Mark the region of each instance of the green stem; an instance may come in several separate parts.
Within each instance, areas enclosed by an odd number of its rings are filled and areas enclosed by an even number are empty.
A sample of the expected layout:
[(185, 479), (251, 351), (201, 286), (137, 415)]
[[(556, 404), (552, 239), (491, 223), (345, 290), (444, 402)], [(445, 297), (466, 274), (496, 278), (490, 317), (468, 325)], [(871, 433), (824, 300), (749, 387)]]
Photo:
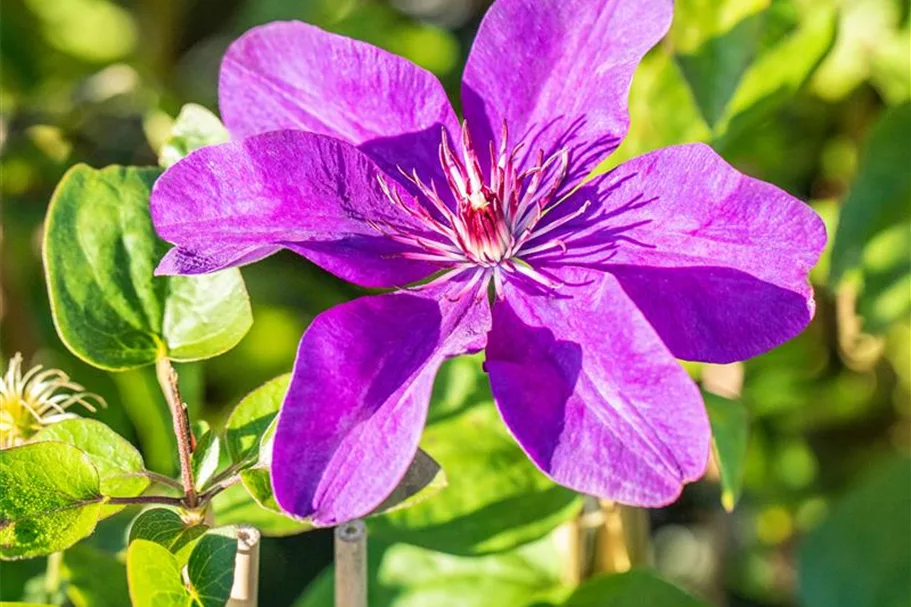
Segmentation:
[(111, 497), (106, 500), (106, 505), (126, 505), (149, 504), (155, 504), (173, 506), (182, 508), (187, 506), (185, 498), (165, 496), (149, 495), (147, 496), (125, 497)]
[(152, 481), (178, 490), (183, 492), (183, 485), (179, 482), (167, 476), (147, 470), (141, 473)]
[(53, 601), (60, 590), (61, 584), (61, 571), (63, 559), (64, 551), (58, 551), (49, 555), (47, 559), (47, 565), (45, 577), (45, 591), (48, 599)]
[(207, 503), (218, 494), (241, 480), (239, 476), (233, 476), (213, 485), (199, 496), (199, 502), (202, 506)]

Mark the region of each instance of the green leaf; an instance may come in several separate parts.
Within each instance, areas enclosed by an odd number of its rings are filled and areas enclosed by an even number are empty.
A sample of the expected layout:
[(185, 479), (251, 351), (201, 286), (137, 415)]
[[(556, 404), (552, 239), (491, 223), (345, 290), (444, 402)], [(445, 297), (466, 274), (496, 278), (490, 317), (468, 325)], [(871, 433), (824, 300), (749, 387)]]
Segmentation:
[(155, 235), (149, 214), (149, 193), (161, 170), (114, 166), (98, 170), (79, 164), (68, 171), (59, 184), (49, 205), (44, 240), (45, 269), (54, 322), (61, 338), (73, 353), (92, 365), (109, 370), (124, 370), (151, 364), (163, 355), (182, 362), (215, 356), (233, 347), (249, 329), (252, 319), (249, 302), (239, 271), (232, 269), (203, 276), (153, 277), (153, 269), (169, 247)]
[(194, 434), (197, 438), (196, 446), (191, 456), (191, 465), (194, 478), (197, 488), (203, 488), (215, 473), (218, 468), (221, 442), (219, 436), (210, 428), (206, 422), (201, 421), (194, 424)]
[[(407, 607), (421, 605), (437, 607), (529, 607), (533, 605), (552, 605), (562, 600), (570, 591), (560, 581), (561, 568), (564, 564), (553, 538), (549, 536), (513, 550), (490, 555), (468, 557), (451, 555), (405, 544), (385, 545), (381, 542), (371, 541), (368, 552), (368, 605), (380, 607)], [(321, 607), (334, 604), (333, 571), (331, 566), (319, 576), (295, 603), (293, 607)]]
[(130, 543), (127, 553), (127, 576), (132, 607), (186, 607), (192, 604), (190, 595), (181, 578), (181, 566), (172, 553), (158, 543), (140, 539)]
[(677, 59), (696, 99), (703, 117), (710, 126), (717, 123), (738, 86), (744, 73), (758, 52), (765, 23), (764, 12), (769, 0), (683, 0), (675, 3), (674, 20), (669, 37), (677, 52)]
[(255, 527), (266, 537), (282, 537), (301, 533), (314, 529), (311, 524), (293, 519), (277, 512), (263, 507), (257, 503), (244, 486), (239, 484), (232, 486), (218, 494), (212, 501), (215, 519), (220, 525), (233, 524), (243, 524)]
[(741, 494), (748, 439), (749, 423), (746, 409), (740, 401), (731, 400), (712, 393), (702, 392), (709, 417), (712, 431), (712, 445), (713, 453), (720, 470), (722, 490), (722, 504), (727, 511), (732, 511)]
[(643, 59), (635, 73), (630, 92), (630, 129), (618, 150), (598, 166), (598, 171), (603, 172), (625, 161), (658, 148), (683, 143), (709, 140), (712, 132), (701, 116), (699, 107), (678, 63), (667, 48), (663, 45), (656, 48)]
[(28, 558), (52, 553), (66, 548), (92, 533), (99, 518), (103, 498), (101, 494), (99, 477), (88, 456), (72, 445), (58, 442), (39, 442), (0, 451), (0, 556), (4, 559)]
[[(33, 437), (33, 442), (44, 441), (57, 441), (71, 444), (86, 454), (99, 475), (101, 493), (107, 497), (132, 497), (140, 495), (149, 485), (149, 479), (143, 475), (144, 467), (142, 456), (136, 448), (106, 425), (96, 420), (88, 419), (69, 419), (46, 427)], [(124, 507), (104, 505), (100, 516), (105, 517), (115, 514)]]
[[(539, 538), (576, 514), (581, 506), (581, 496), (556, 485), (538, 471), (508, 433), (490, 401), (475, 404), (426, 428), (422, 446), (446, 471), (450, 484), (435, 496), (412, 507), (388, 513), (370, 520), (370, 531), (377, 536), (456, 554), (477, 554), (505, 550)], [(485, 387), (476, 396), (485, 400), (491, 397)], [(478, 386), (485, 386), (484, 377), (477, 369)]]
[(230, 527), (213, 530), (205, 534), (197, 544), (190, 556), (187, 568), (188, 576), (194, 596), (201, 607), (222, 607), (228, 600), (233, 583), (235, 559), (237, 548), (236, 530)]
[(75, 607), (122, 607), (129, 604), (129, 595), (125, 565), (112, 555), (83, 543), (81, 543), (65, 551), (62, 572), (67, 596)]
[(860, 162), (860, 169), (841, 210), (831, 255), (830, 285), (839, 285), (850, 275), (860, 276), (862, 285), (857, 305), (859, 313), (864, 319), (863, 331), (874, 333), (885, 331), (893, 322), (906, 316), (911, 306), (909, 291), (911, 279), (911, 175), (906, 166), (911, 153), (911, 104), (906, 103), (885, 112), (871, 131)]
[(237, 540), (234, 528), (224, 528), (210, 531), (199, 540), (190, 555), (186, 570), (188, 585), (184, 586), (180, 562), (166, 547), (148, 540), (138, 539), (131, 543), (127, 552), (127, 574), (133, 607), (223, 607), (228, 600), (233, 582)]
[(813, 91), (829, 102), (840, 101), (854, 91), (867, 80), (876, 87), (887, 103), (899, 103), (908, 100), (911, 95), (911, 79), (907, 78), (911, 70), (911, 56), (908, 52), (909, 28), (907, 4), (899, 0), (854, 0), (839, 3), (839, 19), (837, 39), (833, 49), (813, 77)]
[(193, 151), (206, 146), (227, 142), (230, 138), (229, 133), (217, 116), (204, 107), (199, 105), (190, 103), (183, 106), (178, 115), (172, 128), (170, 135), (161, 148), (159, 155), (159, 161), (162, 167), (169, 167)]
[(226, 424), (225, 437), (225, 444), (233, 462), (238, 463), (246, 461), (255, 462), (259, 455), (261, 444), (267, 430), (277, 415), (291, 379), (291, 374), (285, 374), (267, 382), (250, 393), (241, 400), (232, 412)]
[(875, 235), (893, 225), (907, 220), (911, 211), (911, 175), (907, 170), (907, 160), (911, 155), (911, 138), (907, 137), (911, 129), (911, 104), (907, 103), (886, 111), (871, 130), (861, 158), (859, 171), (842, 209), (834, 241), (831, 263), (830, 283), (836, 285), (847, 271), (861, 264), (864, 247)]
[(836, 29), (836, 15), (834, 6), (821, 2), (809, 2), (794, 7), (802, 13), (797, 28), (759, 56), (744, 74), (723, 115), (715, 126), (714, 145), (723, 146), (744, 131), (760, 123), (792, 98), (795, 93), (805, 84), (832, 46)]
[(634, 570), (626, 573), (593, 578), (587, 581), (581, 586), (561, 605), (565, 607), (641, 607), (646, 606), (675, 607), (706, 607), (706, 604), (694, 598), (675, 586), (648, 572)]
[(800, 604), (806, 607), (908, 607), (908, 581), (911, 577), (911, 486), (911, 458), (886, 462), (867, 475), (862, 482), (834, 505), (828, 518), (808, 535), (800, 549), (798, 562)]
[(153, 508), (145, 511), (136, 518), (131, 527), (129, 535), (129, 542), (140, 540), (152, 541), (162, 546), (174, 555), (181, 566), (185, 565), (196, 544), (209, 528), (203, 524), (189, 525), (175, 512), (165, 508)]

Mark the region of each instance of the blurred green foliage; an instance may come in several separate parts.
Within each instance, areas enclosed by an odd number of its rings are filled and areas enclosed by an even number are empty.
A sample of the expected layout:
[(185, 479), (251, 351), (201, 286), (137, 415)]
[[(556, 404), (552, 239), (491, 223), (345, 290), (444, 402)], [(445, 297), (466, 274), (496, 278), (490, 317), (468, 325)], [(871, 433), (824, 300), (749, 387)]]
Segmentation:
[[(641, 64), (631, 90), (629, 138), (603, 168), (663, 145), (706, 140), (742, 171), (775, 183), (814, 206), (829, 227), (829, 248), (811, 277), (817, 289), (817, 316), (804, 334), (774, 351), (746, 362), (741, 402), (750, 421), (740, 502), (730, 516), (719, 505), (724, 469), (686, 491), (678, 504), (653, 512), (655, 561), (661, 573), (712, 602), (738, 606), (833, 605), (832, 591), (852, 605), (906, 605), (911, 572), (906, 528), (889, 525), (907, 517), (908, 465), (889, 463), (908, 454), (911, 437), (911, 117), (911, 12), (905, 0), (677, 0), (673, 31)], [(484, 7), (484, 1), (340, 0), (3, 0), (0, 22), (0, 220), (0, 346), (4, 360), (18, 350), (34, 361), (61, 368), (110, 403), (96, 416), (139, 447), (149, 468), (168, 474), (177, 470), (168, 412), (149, 368), (111, 375), (88, 366), (64, 349), (51, 320), (40, 250), (46, 206), (65, 171), (75, 163), (155, 166), (182, 103), (196, 102), (215, 110), (218, 61), (232, 39), (254, 25), (278, 19), (300, 19), (389, 48), (438, 74), (458, 107), (458, 78)], [(438, 380), (424, 448), (447, 469), (450, 485), (437, 499), (373, 522), (377, 537), (370, 550), (376, 601), (441, 606), (440, 597), (473, 590), (481, 604), (585, 604), (563, 581), (551, 530), (578, 510), (576, 502), (527, 470), (499, 437), (506, 432), (491, 413), (477, 360), (447, 364)], [(251, 390), (290, 369), (300, 335), (315, 314), (362, 293), (288, 253), (242, 270), (252, 303), (253, 327), (236, 348), (215, 359), (180, 366), (182, 392), (194, 416), (221, 428), (235, 403)], [(66, 552), (60, 576), (67, 600), (78, 607), (104, 605), (115, 591), (124, 594), (126, 524), (135, 510), (101, 521), (94, 536)], [(331, 559), (330, 537), (318, 531), (292, 537), (267, 539), (263, 546), (261, 605), (290, 605)], [(1, 564), (0, 600), (62, 600), (47, 590), (44, 559)], [(452, 488), (485, 470), (485, 458), (511, 471), (509, 487), (478, 481), (486, 490), (466, 497)], [(264, 513), (240, 492), (226, 494), (220, 524)], [(323, 605), (331, 576), (325, 572), (299, 604)], [(477, 441), (445, 438), (479, 422)], [(516, 501), (514, 487), (541, 486), (537, 497)], [(851, 594), (860, 586), (882, 594)]]

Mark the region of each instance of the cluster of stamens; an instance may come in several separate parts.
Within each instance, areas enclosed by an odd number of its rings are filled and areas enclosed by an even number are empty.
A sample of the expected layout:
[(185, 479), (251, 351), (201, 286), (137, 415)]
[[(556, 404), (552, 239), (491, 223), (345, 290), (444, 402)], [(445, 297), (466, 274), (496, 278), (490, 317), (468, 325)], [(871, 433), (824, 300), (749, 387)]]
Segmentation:
[[(504, 123), (499, 150), (489, 142), (489, 179), (485, 180), (467, 125), (463, 123), (461, 133), (462, 160), (454, 153), (445, 129), (439, 149), (439, 158), (454, 205), (449, 204), (440, 196), (435, 183), (427, 184), (413, 170), (410, 174), (400, 169), (405, 178), (424, 196), (415, 196), (410, 205), (403, 201), (401, 191), (390, 186), (382, 176), (379, 183), (390, 202), (417, 222), (424, 232), (418, 235), (407, 228), (386, 223), (374, 226), (390, 238), (409, 247), (402, 255), (407, 258), (439, 263), (458, 268), (477, 267), (523, 274), (547, 286), (554, 285), (526, 264), (517, 262), (520, 254), (526, 255), (552, 248), (565, 248), (560, 240), (537, 241), (587, 210), (587, 204), (556, 220), (542, 223), (542, 219), (567, 198), (559, 195), (568, 172), (569, 154), (565, 149), (545, 158), (543, 151), (538, 152), (531, 167), (520, 169), (517, 165), (517, 156), (524, 144), (509, 148), (507, 127)], [(524, 246), (531, 241), (536, 241), (531, 247)]]

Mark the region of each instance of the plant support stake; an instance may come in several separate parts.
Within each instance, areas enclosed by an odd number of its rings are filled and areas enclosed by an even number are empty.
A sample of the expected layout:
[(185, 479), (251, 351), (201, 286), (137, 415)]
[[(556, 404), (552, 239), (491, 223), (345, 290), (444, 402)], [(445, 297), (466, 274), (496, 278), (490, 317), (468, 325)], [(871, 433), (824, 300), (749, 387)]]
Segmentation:
[(237, 532), (238, 543), (235, 564), (234, 580), (229, 600), (225, 607), (257, 607), (258, 601), (259, 559), (261, 533), (252, 526), (239, 526)]
[(366, 565), (367, 545), (366, 538), (367, 534), (366, 527), (363, 521), (357, 520), (336, 527), (334, 535), (335, 561), (335, 607), (367, 607), (367, 586)]

